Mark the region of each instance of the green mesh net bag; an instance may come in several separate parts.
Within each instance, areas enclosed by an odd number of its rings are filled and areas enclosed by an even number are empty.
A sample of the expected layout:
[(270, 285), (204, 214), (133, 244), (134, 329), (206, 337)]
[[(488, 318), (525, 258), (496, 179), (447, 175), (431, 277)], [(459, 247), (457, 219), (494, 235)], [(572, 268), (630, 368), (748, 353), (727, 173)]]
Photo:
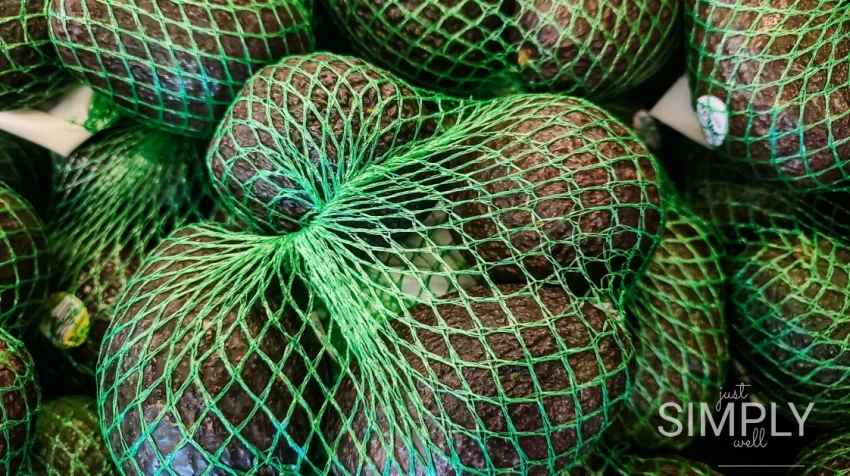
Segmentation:
[(1, 0), (0, 5), (0, 111), (15, 109), (30, 106), (49, 97), (58, 92), (65, 86), (64, 75), (58, 63), (54, 49), (49, 37), (47, 9), (49, 1), (41, 0)]
[(471, 0), (425, 1), (396, 0), (388, 2), (368, 0), (328, 0), (327, 4), (359, 53), (422, 85), (460, 96), (478, 95), (487, 96), (518, 90), (568, 93), (599, 98), (618, 94), (644, 81), (662, 66), (675, 46), (680, 3), (666, 0), (635, 0), (624, 2), (589, 0), (578, 2), (558, 0), (475, 1)]
[(59, 0), (52, 3), (50, 14), (50, 37), (55, 43), (62, 63), (73, 75), (113, 101), (123, 110), (151, 125), (189, 136), (210, 136), (230, 103), (249, 77), (263, 66), (287, 55), (312, 51), (314, 40), (310, 24), (312, 5), (311, 0), (290, 0), (275, 2), (264, 0), (237, 0), (223, 4), (211, 1), (161, 2), (98, 0)]
[(101, 433), (96, 399), (85, 396), (69, 396), (52, 399), (43, 403), (38, 418), (29, 469), (31, 474), (49, 476), (109, 476), (118, 474), (113, 465)]
[(91, 388), (101, 341), (111, 318), (113, 307), (129, 279), (138, 268), (143, 256), (152, 250), (161, 239), (184, 224), (204, 218), (212, 212), (213, 200), (203, 165), (204, 143), (131, 123), (125, 123), (95, 136), (66, 158), (56, 158), (54, 174), (55, 204), (47, 221), (55, 261), (52, 293), (45, 306), (38, 333), (39, 355), (50, 355), (43, 359), (46, 373), (66, 379), (75, 379), (85, 389)]
[(846, 475), (850, 473), (850, 436), (844, 431), (839, 433), (822, 437), (805, 448), (798, 456), (794, 464), (800, 466), (789, 470), (789, 476), (819, 476)]
[(850, 184), (850, 105), (843, 92), (848, 83), (843, 59), (850, 48), (845, 39), (845, 8), (837, 3), (806, 0), (775, 1), (771, 0), (745, 1), (692, 0), (687, 2), (688, 72), (693, 101), (707, 142), (723, 154), (742, 165), (751, 167), (762, 180), (786, 184), (794, 189), (850, 189)]
[(51, 157), (49, 152), (45, 149), (4, 131), (0, 131), (0, 180), (29, 201), (41, 216), (46, 212), (51, 193), (50, 188)]
[[(662, 223), (653, 160), (637, 139), (608, 115), (586, 101), (548, 96), (526, 96), (457, 106), (417, 91), (390, 74), (354, 58), (318, 54), (289, 58), (260, 72), (238, 97), (210, 147), (208, 162), (215, 182), (237, 214), (265, 228), (266, 234), (228, 231), (213, 225), (187, 227), (163, 242), (143, 264), (120, 301), (104, 342), (98, 369), (99, 402), (106, 437), (116, 464), (126, 473), (263, 473), (316, 472), (320, 474), (449, 474), (471, 471), (493, 474), (552, 474), (566, 469), (593, 446), (624, 405), (632, 383), (632, 345), (622, 319), (621, 294), (660, 239)], [(566, 287), (591, 291), (578, 297)]]
[(16, 335), (20, 335), (33, 323), (38, 307), (46, 297), (51, 261), (44, 226), (29, 203), (0, 181), (0, 327)]
[(690, 199), (694, 205), (718, 229), (726, 250), (726, 268), (730, 284), (732, 344), (745, 364), (759, 396), (777, 403), (777, 408), (790, 414), (788, 403), (795, 403), (801, 413), (809, 402), (814, 404), (807, 423), (835, 426), (846, 420), (847, 394), (850, 382), (847, 330), (850, 325), (850, 250), (847, 201), (843, 194), (819, 194), (815, 196), (777, 193), (741, 176), (726, 173), (724, 162), (715, 162), (712, 168), (721, 178), (708, 175), (695, 182)]
[(17, 476), (28, 460), (35, 433), (36, 418), (40, 403), (40, 395), (35, 368), (31, 356), (23, 344), (0, 328), (0, 474), (8, 476)]
[[(721, 251), (714, 239), (711, 228), (691, 211), (675, 193), (668, 191), (665, 204), (667, 214), (664, 235), (644, 275), (639, 279), (626, 307), (633, 320), (631, 330), (636, 349), (637, 373), (627, 409), (622, 413), (619, 427), (611, 434), (644, 448), (684, 448), (695, 439), (682, 432), (678, 437), (665, 436), (659, 428), (669, 432), (675, 431), (675, 424), (661, 417), (662, 404), (673, 403), (686, 410), (690, 404), (715, 401), (725, 380), (729, 354), (728, 335), (725, 316), (726, 295)], [(687, 412), (677, 413), (673, 410), (666, 415), (677, 415), (681, 424), (686, 424)]]

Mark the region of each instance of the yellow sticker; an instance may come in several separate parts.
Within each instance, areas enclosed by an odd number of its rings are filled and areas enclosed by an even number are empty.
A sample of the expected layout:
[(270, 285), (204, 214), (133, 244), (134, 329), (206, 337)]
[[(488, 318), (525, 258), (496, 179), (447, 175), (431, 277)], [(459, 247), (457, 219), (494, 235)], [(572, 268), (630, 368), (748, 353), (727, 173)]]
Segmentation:
[(55, 346), (62, 349), (76, 348), (87, 340), (90, 322), (88, 312), (83, 302), (74, 295), (69, 293), (60, 292), (52, 295), (47, 301), (48, 314), (40, 322), (40, 332)]

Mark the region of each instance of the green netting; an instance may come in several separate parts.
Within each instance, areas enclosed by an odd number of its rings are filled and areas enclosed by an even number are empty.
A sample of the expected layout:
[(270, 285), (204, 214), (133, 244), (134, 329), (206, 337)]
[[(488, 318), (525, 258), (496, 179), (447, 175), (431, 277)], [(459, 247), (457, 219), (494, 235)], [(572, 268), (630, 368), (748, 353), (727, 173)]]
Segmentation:
[(632, 96), (621, 96), (602, 103), (601, 106), (624, 124), (631, 128), (640, 139), (642, 140), (649, 150), (655, 153), (662, 151), (663, 143), (660, 129), (657, 120), (650, 115), (647, 109), (640, 100)]
[(842, 194), (820, 194), (813, 196), (779, 193), (727, 172), (723, 162), (713, 162), (711, 167), (718, 176), (707, 175), (694, 182), (690, 198), (695, 207), (717, 227), (725, 243), (733, 316), (731, 320), (733, 346), (746, 365), (760, 397), (776, 402), (779, 410), (789, 413), (788, 401), (802, 406), (801, 412), (809, 402), (815, 403), (807, 422), (826, 425), (838, 425), (847, 419), (847, 393), (850, 388), (850, 350), (846, 337), (850, 324), (850, 247), (847, 218), (849, 201)]
[[(671, 432), (675, 430), (675, 424), (661, 417), (662, 404), (673, 403), (686, 410), (690, 404), (715, 401), (725, 380), (729, 351), (725, 314), (726, 296), (721, 252), (713, 238), (711, 228), (694, 214), (675, 194), (667, 193), (665, 205), (667, 215), (664, 235), (644, 275), (639, 279), (626, 307), (633, 320), (631, 329), (636, 349), (637, 371), (634, 388), (626, 411), (621, 414), (620, 426), (611, 434), (616, 438), (624, 438), (642, 448), (684, 448), (695, 439), (683, 432), (677, 437), (664, 436), (658, 428)], [(668, 411), (685, 427), (688, 412)]]
[(28, 460), (36, 430), (35, 426), (40, 404), (40, 395), (35, 368), (30, 355), (24, 345), (5, 331), (0, 328), (0, 474), (7, 476), (17, 476)]
[(478, 95), (489, 96), (516, 90), (570, 93), (598, 98), (616, 95), (644, 81), (662, 66), (675, 46), (678, 29), (679, 2), (663, 0), (594, 1), (574, 2), (563, 0), (476, 0), (421, 1), (327, 0), (329, 7), (359, 53), (426, 87), (439, 89), (460, 96)]
[(85, 396), (70, 396), (57, 398), (44, 402), (39, 413), (29, 468), (32, 475), (37, 476), (109, 476), (117, 473), (113, 465), (101, 433), (96, 399)]
[(8, 133), (0, 130), (0, 181), (6, 184), (31, 203), (40, 215), (46, 212), (50, 197), (50, 176), (51, 162), (50, 153), (45, 149)]
[(719, 151), (744, 166), (750, 165), (762, 181), (786, 183), (794, 189), (850, 189), (850, 104), (844, 94), (848, 81), (844, 59), (850, 47), (846, 42), (845, 8), (837, 3), (806, 0), (694, 0), (687, 2), (688, 72), (694, 104), (707, 141)]
[(64, 75), (56, 59), (56, 55), (48, 34), (48, 19), (47, 14), (48, 0), (1, 0), (0, 5), (0, 111), (15, 109), (30, 106), (59, 92), (65, 87)]
[[(216, 182), (242, 216), (267, 228), (267, 235), (196, 226), (173, 235), (146, 261), (121, 299), (104, 342), (98, 369), (99, 402), (106, 436), (115, 461), (125, 473), (165, 471), (216, 474), (296, 472), (389, 474), (475, 471), (490, 474), (550, 474), (567, 469), (599, 440), (627, 399), (632, 379), (632, 346), (621, 316), (626, 284), (654, 250), (663, 227), (653, 160), (636, 138), (605, 112), (582, 100), (549, 96), (520, 96), (498, 101), (447, 106), (438, 97), (425, 97), (391, 75), (354, 58), (319, 54), (290, 58), (261, 72), (238, 98), (211, 145), (208, 161)], [(567, 288), (593, 291), (576, 297)]]
[(55, 203), (47, 222), (55, 262), (52, 295), (45, 307), (39, 333), (40, 351), (51, 357), (38, 360), (45, 373), (64, 379), (75, 379), (87, 390), (91, 387), (101, 341), (110, 321), (114, 304), (143, 257), (153, 249), (161, 239), (183, 224), (199, 220), (211, 212), (212, 198), (202, 160), (205, 144), (201, 141), (181, 137), (140, 125), (125, 123), (96, 135), (66, 158), (56, 158), (53, 172)]
[(843, 432), (823, 437), (806, 447), (798, 456), (794, 464), (802, 466), (790, 470), (788, 476), (841, 476), (850, 474), (850, 441), (850, 434)]
[(37, 309), (46, 296), (51, 262), (44, 226), (29, 203), (0, 181), (0, 327), (19, 337), (34, 321)]
[(287, 55), (311, 51), (315, 42), (310, 25), (312, 0), (236, 0), (225, 3), (203, 0), (164, 2), (101, 0), (57, 0), (52, 3), (50, 14), (50, 36), (56, 45), (62, 63), (77, 78), (112, 100), (122, 109), (151, 125), (189, 136), (209, 136), (244, 83), (261, 67)]

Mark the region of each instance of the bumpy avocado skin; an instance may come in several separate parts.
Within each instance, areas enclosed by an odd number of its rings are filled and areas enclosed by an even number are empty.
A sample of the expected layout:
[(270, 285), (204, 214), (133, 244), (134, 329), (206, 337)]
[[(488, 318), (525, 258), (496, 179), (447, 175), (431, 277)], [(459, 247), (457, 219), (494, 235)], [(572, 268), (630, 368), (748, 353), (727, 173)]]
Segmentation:
[(40, 390), (32, 357), (22, 343), (0, 328), (0, 388), (3, 392), (1, 403), (2, 411), (0, 418), (0, 475), (16, 475), (23, 469), (29, 458), (36, 428), (37, 414), (40, 404)]
[(382, 161), (391, 151), (434, 134), (437, 125), (430, 114), (432, 105), (391, 74), (372, 66), (357, 58), (321, 53), (289, 58), (279, 64), (262, 70), (240, 95), (210, 148), (209, 165), (218, 188), (233, 199), (238, 208), (273, 230), (288, 232), (300, 229), (306, 219), (315, 213), (319, 201), (331, 200), (338, 183), (343, 183), (361, 169)]
[(45, 402), (39, 415), (30, 467), (33, 475), (43, 476), (112, 476), (118, 474), (113, 465), (101, 432), (96, 399), (85, 396), (58, 397)]
[(644, 274), (638, 281), (627, 306), (636, 353), (637, 369), (635, 384), (626, 409), (622, 412), (618, 427), (612, 433), (615, 438), (624, 438), (637, 446), (650, 449), (667, 448), (680, 449), (690, 444), (694, 438), (683, 432), (678, 437), (669, 437), (658, 432), (660, 427), (672, 432), (676, 427), (660, 416), (661, 404), (673, 402), (685, 409), (689, 403), (697, 404), (715, 399), (725, 380), (729, 356), (728, 331), (726, 325), (726, 297), (724, 273), (722, 269), (722, 253), (715, 243), (708, 226), (685, 207), (677, 204), (668, 207), (663, 237)]
[[(656, 171), (647, 150), (608, 114), (570, 99), (562, 99), (551, 105), (552, 98), (528, 96), (526, 109), (517, 113), (518, 118), (508, 118), (484, 132), (499, 132), (475, 146), (474, 151), (453, 163), (456, 174), (470, 177), (475, 184), (462, 187), (449, 195), (457, 215), (463, 219), (463, 235), (457, 238), (471, 247), (464, 252), (469, 261), (487, 263), (488, 274), (498, 283), (517, 283), (532, 279), (545, 279), (565, 267), (575, 268), (577, 261), (587, 275), (567, 276), (578, 284), (600, 281), (612, 272), (642, 266), (652, 247), (661, 231), (660, 197), (655, 183)], [(510, 262), (517, 253), (524, 256), (520, 264)], [(642, 191), (639, 181), (647, 182)], [(489, 265), (495, 261), (509, 264)]]
[[(107, 441), (125, 474), (152, 474), (163, 468), (182, 474), (197, 474), (207, 470), (215, 474), (254, 470), (261, 474), (275, 474), (277, 466), (297, 463), (299, 456), (291, 445), (305, 446), (312, 429), (312, 420), (305, 405), (315, 413), (321, 401), (319, 391), (301, 355), (291, 355), (283, 368), (268, 364), (281, 362), (290, 342), (296, 342), (308, 352), (314, 352), (318, 345), (312, 332), (304, 332), (295, 337), (303, 323), (289, 306), (278, 319), (286, 333), (279, 328), (266, 326), (269, 316), (259, 302), (239, 316), (238, 306), (223, 316), (199, 305), (178, 321), (169, 318), (186, 305), (187, 295), (171, 296), (167, 290), (156, 292), (157, 286), (169, 281), (163, 278), (129, 286), (127, 293), (145, 295), (120, 316), (137, 323), (118, 332), (105, 341), (98, 374), (99, 390), (102, 400), (102, 423), (108, 432)], [(180, 272), (190, 260), (207, 258), (212, 252), (202, 245), (214, 239), (185, 228), (173, 236), (182, 240), (179, 244), (164, 242), (154, 254), (161, 257), (182, 256), (175, 260), (141, 269), (140, 275)], [(191, 329), (206, 328), (214, 324), (230, 329), (237, 320), (241, 323), (222, 346), (221, 337), (209, 332), (199, 339)], [(277, 438), (280, 428), (262, 411), (250, 416), (250, 410), (259, 404), (254, 400), (262, 393), (265, 406), (277, 421), (286, 421), (287, 438)], [(243, 440), (252, 446), (277, 457), (273, 466), (268, 460), (260, 462)], [(281, 297), (279, 291), (268, 290), (267, 301), (273, 311), (280, 308)], [(223, 396), (216, 404), (216, 414), (203, 404), (209, 392)], [(285, 381), (299, 389), (303, 405), (297, 402)], [(183, 272), (180, 281), (197, 277), (196, 271)], [(229, 427), (241, 425), (240, 439), (235, 438)], [(143, 342), (131, 343), (137, 334), (150, 334)], [(162, 313), (149, 310), (155, 302), (163, 305)], [(205, 295), (213, 291), (216, 282), (201, 291)], [(191, 432), (182, 429), (196, 423), (198, 429)], [(146, 331), (155, 321), (161, 324), (151, 332)], [(190, 330), (179, 335), (173, 333), (187, 326)], [(119, 327), (126, 322), (115, 319), (112, 324)], [(242, 363), (241, 371), (235, 376), (232, 371)], [(175, 398), (176, 388), (187, 387)], [(151, 393), (138, 394), (140, 387)], [(204, 318), (198, 318), (202, 310), (207, 311)], [(193, 445), (181, 445), (190, 438)], [(146, 306), (147, 314), (138, 315)], [(162, 419), (153, 424), (162, 411)], [(198, 356), (207, 356), (199, 363)]]
[(149, 124), (194, 136), (208, 137), (246, 81), (262, 67), (283, 57), (312, 50), (314, 42), (307, 5), (298, 0), (275, 2), (260, 0), (235, 0), (226, 4), (202, 1), (188, 5), (164, 0), (153, 1), (133, 0), (120, 5), (104, 0), (57, 0), (51, 4), (50, 31), (61, 61), (76, 77), (111, 99), (124, 110)]
[(748, 243), (741, 254), (730, 260), (731, 296), (735, 314), (732, 323), (735, 346), (751, 367), (753, 378), (768, 398), (780, 402), (814, 402), (808, 421), (817, 424), (835, 426), (847, 421), (848, 399), (850, 392), (850, 346), (847, 341), (850, 328), (850, 299), (846, 291), (850, 286), (850, 246), (841, 240), (807, 228), (795, 230), (764, 231), (760, 240)]
[(49, 37), (48, 30), (47, 6), (49, 2), (45, 0), (1, 0), (0, 5), (0, 111), (22, 108), (37, 103), (60, 89), (63, 82), (63, 73), (57, 62), (55, 51)]
[[(496, 381), (491, 369), (479, 366), (489, 355), (478, 338), (463, 333), (479, 328), (468, 308), (453, 304), (415, 306), (409, 311), (417, 327), (396, 320), (391, 323), (397, 337), (419, 350), (402, 349), (403, 358), (414, 374), (435, 382), (418, 384), (417, 391), (429, 415), (439, 415), (472, 432), (485, 428), (491, 432), (489, 438), (481, 441), (467, 433), (456, 432), (448, 442), (443, 432), (425, 416), (429, 436), (445, 456), (455, 451), (462, 465), (479, 470), (520, 471), (521, 460), (526, 462), (522, 474), (545, 475), (573, 464), (583, 450), (577, 440), (579, 430), (585, 444), (603, 431), (612, 417), (619, 411), (629, 387), (631, 346), (623, 328), (595, 342), (590, 341), (595, 333), (610, 326), (609, 317), (599, 308), (585, 301), (574, 315), (567, 313), (575, 298), (560, 288), (540, 288), (539, 299), (517, 296), (523, 285), (499, 285), (498, 291), (507, 298), (506, 305), (516, 320), (525, 325), (542, 321), (544, 314), (565, 315), (554, 324), (557, 338), (547, 326), (538, 326), (521, 331), (522, 343), (515, 337), (507, 314), (497, 302), (476, 302), (471, 309), (481, 328), (494, 332), (487, 337), (489, 352), (505, 364), (495, 369)], [(403, 472), (424, 475), (433, 470), (442, 475), (456, 474), (449, 460), (437, 453), (429, 463), (424, 462), (425, 443), (415, 439), (412, 446), (417, 448), (416, 467), (411, 469), (409, 447), (390, 434), (394, 426), (378, 406), (377, 423), (370, 423), (364, 414), (363, 406), (371, 396), (357, 397), (353, 379), (346, 377), (336, 398), (344, 417), (356, 412), (352, 424), (345, 429), (338, 413), (332, 412), (324, 424), (325, 437), (340, 441), (335, 460), (338, 474), (354, 474), (359, 470), (380, 475), (389, 458), (376, 429), (393, 445), (393, 461)], [(497, 397), (499, 388), (511, 399), (536, 398), (540, 404), (509, 403), (497, 405), (483, 400)], [(573, 396), (538, 396), (538, 392), (565, 392), (580, 385), (585, 387), (575, 393), (585, 417), (579, 420)], [(495, 292), (488, 286), (473, 286), (463, 291), (472, 298), (492, 298)], [(575, 351), (568, 359), (573, 374), (568, 376), (556, 339)], [(435, 386), (455, 388), (464, 398), (448, 392), (434, 393)], [(542, 422), (541, 405), (553, 426), (559, 429), (546, 429)], [(405, 411), (416, 417), (420, 412), (408, 399)], [(455, 354), (450, 357), (444, 334), (448, 332)], [(509, 423), (528, 436), (516, 437), (508, 428)], [(355, 441), (363, 443), (368, 461), (363, 459)], [(444, 332), (434, 332), (418, 326), (442, 327)], [(470, 412), (465, 402), (474, 399), (475, 413)], [(534, 360), (532, 365), (522, 349), (523, 343)], [(441, 363), (450, 358), (457, 363), (453, 366)], [(556, 455), (551, 468), (549, 450)], [(457, 296), (456, 292), (446, 295), (447, 300)], [(606, 390), (609, 401), (602, 402)], [(361, 385), (363, 393), (371, 390)], [(525, 456), (518, 454), (517, 444)], [(402, 474), (396, 468), (392, 474)]]
[(29, 327), (37, 313), (38, 307), (46, 297), (50, 269), (49, 250), (43, 225), (28, 202), (23, 199), (5, 185), (0, 183), (0, 289), (0, 326), (14, 334), (19, 334)]

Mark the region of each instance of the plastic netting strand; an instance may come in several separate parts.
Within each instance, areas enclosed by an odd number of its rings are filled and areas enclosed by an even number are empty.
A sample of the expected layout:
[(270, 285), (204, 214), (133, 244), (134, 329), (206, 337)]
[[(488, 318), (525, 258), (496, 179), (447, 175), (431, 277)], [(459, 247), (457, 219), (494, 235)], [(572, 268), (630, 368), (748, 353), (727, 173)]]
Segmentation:
[(787, 184), (794, 189), (850, 189), (850, 103), (845, 92), (848, 82), (844, 58), (850, 50), (850, 42), (847, 38), (846, 8), (839, 3), (810, 0), (737, 0), (728, 2), (713, 0), (689, 0), (686, 7), (689, 47), (688, 73), (693, 99), (707, 142), (724, 155), (752, 168), (761, 180)]
[(150, 124), (179, 134), (209, 137), (245, 81), (263, 66), (288, 55), (311, 51), (315, 42), (310, 25), (312, 2), (299, 0), (272, 2), (265, 0), (237, 0), (225, 3), (202, 0), (176, 2), (168, 1), (59, 0), (52, 3), (50, 15), (50, 33), (63, 64), (76, 77), (112, 100), (125, 111)]
[[(266, 236), (207, 227), (188, 228), (164, 242), (128, 287), (105, 339), (98, 372), (99, 399), (106, 437), (117, 464), (127, 473), (166, 471), (211, 473), (315, 471), (321, 474), (457, 472), (550, 474), (567, 469), (596, 443), (627, 400), (632, 380), (632, 345), (624, 326), (621, 303), (628, 283), (657, 245), (663, 226), (653, 160), (637, 139), (603, 111), (581, 100), (548, 96), (521, 96), (499, 101), (449, 106), (419, 93), (385, 72), (353, 58), (321, 54), (290, 58), (260, 73), (237, 99), (210, 148), (209, 163), (215, 181), (238, 213), (273, 233)], [(591, 290), (577, 297), (567, 289)]]
[(814, 403), (808, 421), (817, 424), (834, 426), (846, 421), (846, 395), (850, 378), (848, 346), (845, 329), (850, 325), (850, 234), (847, 227), (848, 201), (840, 194), (819, 194), (813, 197), (778, 193), (724, 172), (724, 163), (714, 162), (711, 168), (726, 179), (709, 175), (696, 180), (690, 188), (692, 203), (701, 204), (700, 211), (719, 231), (727, 252), (726, 262), (733, 316), (730, 320), (733, 346), (744, 361), (759, 395), (777, 403), (780, 410), (790, 412), (787, 403)]
[(46, 296), (51, 262), (44, 226), (29, 203), (4, 184), (0, 182), (0, 327), (19, 337), (34, 322), (38, 307)]
[(36, 429), (36, 421), (40, 405), (40, 396), (35, 367), (31, 357), (24, 345), (5, 331), (0, 328), (0, 381), (4, 382), (0, 388), (0, 442), (0, 474), (7, 476), (17, 476), (28, 461)]
[(805, 448), (798, 456), (794, 464), (800, 466), (789, 471), (789, 476), (809, 476), (832, 475), (842, 475), (850, 473), (850, 435), (843, 430), (835, 434), (825, 436), (820, 438)]
[(160, 240), (184, 224), (199, 220), (211, 214), (214, 201), (202, 160), (204, 145), (201, 141), (180, 137), (140, 125), (125, 123), (97, 135), (66, 158), (56, 158), (54, 174), (55, 204), (47, 221), (55, 258), (54, 294), (46, 307), (41, 323), (40, 342), (49, 358), (42, 359), (49, 375), (60, 375), (65, 379), (73, 378), (87, 391), (92, 384), (101, 340), (109, 324), (116, 301), (145, 255), (154, 249)]
[[(664, 235), (644, 275), (639, 279), (626, 307), (634, 321), (631, 329), (636, 348), (637, 372), (633, 391), (614, 438), (624, 438), (642, 448), (684, 448), (695, 439), (683, 432), (677, 437), (664, 436), (659, 428), (673, 433), (675, 424), (661, 417), (662, 404), (674, 403), (684, 410), (692, 403), (696, 405), (715, 400), (725, 380), (729, 354), (728, 334), (725, 317), (726, 295), (721, 251), (715, 241), (710, 227), (699, 218), (673, 194), (665, 194), (667, 215)], [(685, 424), (686, 412), (679, 413), (680, 424)]]
[(596, 1), (572, 2), (561, 0), (415, 1), (327, 0), (331, 11), (360, 54), (419, 84), (461, 96), (491, 96), (509, 91), (561, 92), (597, 98), (612, 96), (627, 90), (645, 80), (660, 68), (675, 47), (678, 28), (679, 2), (662, 0)]
[(64, 75), (58, 63), (54, 49), (49, 37), (47, 12), (48, 0), (1, 0), (0, 5), (0, 111), (15, 109), (30, 106), (59, 92), (65, 87)]
[(29, 468), (31, 474), (41, 476), (111, 476), (117, 474), (112, 462), (101, 433), (97, 409), (97, 402), (94, 398), (83, 396), (61, 397), (44, 402), (39, 415)]

